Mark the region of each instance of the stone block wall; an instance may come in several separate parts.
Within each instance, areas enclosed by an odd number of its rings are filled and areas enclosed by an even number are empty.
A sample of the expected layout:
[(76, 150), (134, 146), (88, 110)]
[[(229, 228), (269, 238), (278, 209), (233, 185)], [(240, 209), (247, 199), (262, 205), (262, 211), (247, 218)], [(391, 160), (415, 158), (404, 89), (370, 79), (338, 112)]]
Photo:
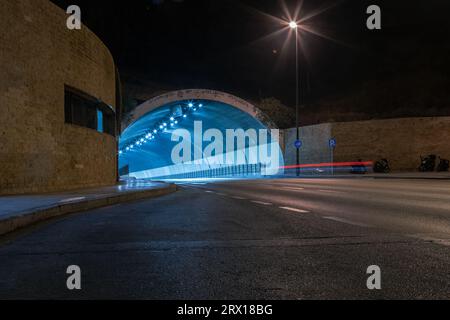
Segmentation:
[[(392, 171), (416, 171), (420, 163), (420, 155), (434, 154), (450, 160), (450, 117), (426, 117), (424, 118), (408, 118), (332, 123), (301, 127), (300, 133), (303, 144), (300, 155), (301, 163), (317, 163), (329, 161), (331, 157), (328, 142), (331, 137), (337, 139), (337, 145), (333, 157), (336, 162), (356, 161), (360, 158), (364, 161), (375, 161), (381, 158), (388, 158)], [(295, 129), (288, 129), (284, 132), (285, 140), (285, 164), (295, 164)]]
[(111, 54), (101, 41), (83, 25), (81, 30), (69, 30), (66, 26), (67, 14), (48, 0), (1, 0), (0, 5), (0, 93), (0, 194), (10, 194), (59, 191), (83, 187), (115, 184), (117, 167), (116, 154), (116, 139), (109, 135), (103, 134), (91, 129), (66, 124), (64, 120), (64, 89), (65, 85), (78, 89), (115, 107), (115, 66)]

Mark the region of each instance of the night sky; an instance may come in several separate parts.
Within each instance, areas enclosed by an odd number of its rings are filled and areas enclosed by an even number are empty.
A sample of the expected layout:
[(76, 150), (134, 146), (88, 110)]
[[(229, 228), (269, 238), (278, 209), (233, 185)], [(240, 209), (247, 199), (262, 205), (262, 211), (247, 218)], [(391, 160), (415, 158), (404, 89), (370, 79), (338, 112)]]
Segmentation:
[[(290, 40), (287, 46), (282, 49), (289, 32), (280, 33), (268, 38), (264, 37), (282, 28), (281, 24), (267, 15), (281, 18), (285, 15), (280, 1), (248, 0), (150, 0), (104, 1), (54, 0), (63, 8), (70, 4), (78, 4), (82, 10), (82, 22), (92, 29), (110, 48), (120, 72), (138, 75), (146, 80), (171, 88), (208, 88), (222, 90), (252, 99), (275, 97), (288, 106), (293, 106), (295, 101), (294, 42)], [(336, 97), (344, 97), (370, 90), (392, 91), (389, 95), (404, 94), (416, 90), (420, 83), (415, 80), (425, 71), (430, 76), (439, 78), (438, 82), (448, 81), (450, 48), (449, 1), (441, 0), (416, 1), (406, 0), (355, 0), (339, 1), (305, 0), (299, 17), (326, 10), (305, 22), (307, 26), (324, 35), (329, 39), (302, 32), (302, 46), (301, 69), (303, 100), (312, 104)], [(378, 4), (382, 9), (382, 30), (371, 31), (366, 28), (366, 8), (371, 4)], [(294, 12), (299, 1), (284, 1), (290, 12)], [(383, 83), (392, 83), (403, 82), (405, 89), (400, 85), (383, 87)], [(372, 89), (378, 86), (382, 89)]]

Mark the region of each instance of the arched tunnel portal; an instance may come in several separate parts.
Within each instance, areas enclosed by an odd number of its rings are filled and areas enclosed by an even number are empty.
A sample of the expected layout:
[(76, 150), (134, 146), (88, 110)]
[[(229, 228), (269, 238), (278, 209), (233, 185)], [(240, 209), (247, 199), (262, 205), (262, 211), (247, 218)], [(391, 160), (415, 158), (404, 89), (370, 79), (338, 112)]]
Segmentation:
[(257, 108), (248, 102), (230, 94), (217, 91), (196, 89), (171, 92), (154, 98), (137, 107), (122, 124), (123, 131), (119, 143), (119, 161), (120, 175), (140, 179), (178, 179), (236, 177), (258, 177), (280, 174), (284, 163), (279, 141), (279, 132), (274, 123)]

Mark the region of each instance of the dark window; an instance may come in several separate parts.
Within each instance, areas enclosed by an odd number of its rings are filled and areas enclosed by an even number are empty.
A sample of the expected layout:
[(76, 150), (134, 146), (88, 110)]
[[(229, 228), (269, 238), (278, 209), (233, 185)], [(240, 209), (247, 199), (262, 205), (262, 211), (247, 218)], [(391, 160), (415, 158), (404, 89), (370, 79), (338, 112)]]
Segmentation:
[(116, 124), (115, 113), (113, 109), (109, 106), (103, 103), (98, 106), (98, 108), (102, 115), (102, 128), (103, 132), (114, 136), (116, 135)]
[(66, 86), (65, 91), (65, 122), (76, 125), (96, 130), (99, 132), (103, 132), (114, 136), (116, 135), (115, 124), (115, 115), (114, 111), (111, 107), (100, 101), (82, 92)]

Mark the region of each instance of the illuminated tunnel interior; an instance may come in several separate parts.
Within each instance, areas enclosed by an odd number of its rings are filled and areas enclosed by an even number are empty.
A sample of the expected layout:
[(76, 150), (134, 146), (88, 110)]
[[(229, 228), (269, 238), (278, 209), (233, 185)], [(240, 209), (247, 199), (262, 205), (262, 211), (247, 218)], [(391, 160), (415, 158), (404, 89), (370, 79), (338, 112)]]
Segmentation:
[[(170, 103), (157, 108), (143, 115), (126, 128), (121, 135), (119, 143), (119, 169), (121, 177), (133, 177), (139, 179), (180, 179), (203, 178), (232, 177), (254, 177), (278, 174), (280, 169), (284, 165), (283, 156), (278, 141), (278, 131), (272, 131), (260, 121), (251, 115), (229, 104), (210, 100), (185, 100)], [(227, 140), (230, 129), (248, 133), (252, 129), (258, 134), (245, 136), (244, 143), (239, 145), (237, 136), (230, 140), (234, 147), (232, 158), (227, 158), (230, 154)], [(190, 143), (189, 152), (187, 149), (174, 154), (188, 157), (190, 161), (174, 161), (173, 153), (183, 141)], [(222, 146), (206, 154), (209, 145), (220, 140), (222, 135)], [(183, 139), (178, 133), (180, 129), (190, 134), (190, 140)], [(214, 129), (215, 136), (203, 141), (210, 129)], [(267, 156), (273, 160), (264, 161), (260, 150), (265, 150)], [(233, 162), (219, 160), (233, 158)], [(200, 141), (197, 135), (200, 131)], [(268, 137), (263, 140), (262, 136)]]

